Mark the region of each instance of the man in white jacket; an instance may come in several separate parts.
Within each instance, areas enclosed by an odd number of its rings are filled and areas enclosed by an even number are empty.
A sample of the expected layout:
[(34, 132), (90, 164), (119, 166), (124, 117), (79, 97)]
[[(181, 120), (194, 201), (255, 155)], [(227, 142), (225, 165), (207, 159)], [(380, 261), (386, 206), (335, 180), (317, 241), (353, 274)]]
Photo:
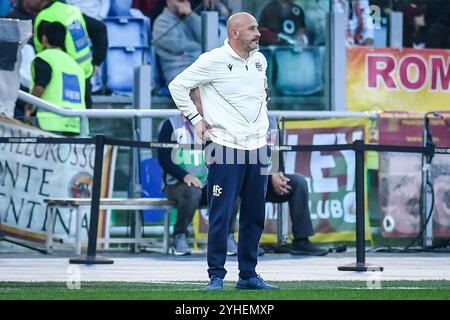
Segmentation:
[[(256, 19), (249, 14), (241, 12), (231, 16), (227, 22), (228, 37), (223, 46), (203, 54), (190, 66), (175, 78), (169, 85), (169, 89), (177, 106), (186, 118), (194, 125), (198, 136), (205, 140), (209, 140), (205, 152), (209, 171), (208, 176), (208, 203), (209, 219), (207, 258), (210, 282), (206, 290), (219, 290), (223, 288), (223, 280), (227, 272), (224, 267), (226, 259), (228, 226), (233, 214), (233, 208), (238, 196), (242, 198), (239, 226), (238, 257), (239, 267), (239, 280), (236, 285), (236, 289), (253, 290), (269, 290), (278, 288), (264, 282), (256, 273), (259, 241), (264, 228), (265, 210), (265, 197), (267, 182), (267, 170), (270, 152), (266, 143), (266, 135), (269, 123), (267, 113), (266, 95), (267, 83), (266, 72), (267, 62), (263, 55), (258, 51), (260, 35)], [(190, 96), (190, 90), (199, 87), (203, 110), (203, 119)]]

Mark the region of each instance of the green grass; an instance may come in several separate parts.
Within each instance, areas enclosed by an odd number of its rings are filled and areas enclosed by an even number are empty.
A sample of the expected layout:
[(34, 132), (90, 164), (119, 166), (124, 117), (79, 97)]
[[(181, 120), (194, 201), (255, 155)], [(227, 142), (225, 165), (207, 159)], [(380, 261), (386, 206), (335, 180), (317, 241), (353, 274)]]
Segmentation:
[(381, 281), (381, 289), (368, 289), (365, 281), (300, 281), (270, 282), (279, 286), (283, 290), (275, 291), (235, 291), (233, 282), (225, 282), (225, 290), (218, 292), (207, 292), (203, 290), (205, 283), (201, 282), (136, 283), (110, 282), (82, 282), (80, 289), (69, 290), (65, 283), (52, 282), (36, 283), (0, 282), (0, 300), (12, 299), (17, 300), (75, 300), (79, 299), (96, 300), (229, 300), (327, 300), (331, 299), (346, 300), (406, 300), (410, 299), (427, 300), (450, 300), (450, 281)]

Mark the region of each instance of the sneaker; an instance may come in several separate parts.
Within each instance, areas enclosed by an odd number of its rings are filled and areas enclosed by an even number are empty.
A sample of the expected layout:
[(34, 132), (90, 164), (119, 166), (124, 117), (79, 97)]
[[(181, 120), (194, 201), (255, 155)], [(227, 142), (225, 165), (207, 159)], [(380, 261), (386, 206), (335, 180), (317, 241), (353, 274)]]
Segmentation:
[(271, 285), (265, 282), (264, 281), (258, 274), (256, 277), (254, 277), (247, 279), (239, 279), (239, 280), (236, 284), (235, 288), (241, 290), (279, 290), (278, 286)]
[(311, 243), (309, 240), (303, 240), (301, 241), (294, 241), (290, 249), (290, 253), (293, 255), (305, 255), (318, 256), (322, 256), (326, 255), (329, 251), (320, 248)]
[(185, 234), (179, 234), (175, 235), (175, 246), (172, 250), (174, 255), (179, 256), (186, 255), (190, 255), (192, 251), (191, 247), (188, 245)]
[(234, 234), (230, 233), (228, 236), (227, 243), (227, 256), (233, 256), (237, 255), (237, 243), (235, 239)]
[(212, 276), (209, 283), (205, 288), (205, 290), (222, 290), (223, 288), (223, 279), (217, 276)]

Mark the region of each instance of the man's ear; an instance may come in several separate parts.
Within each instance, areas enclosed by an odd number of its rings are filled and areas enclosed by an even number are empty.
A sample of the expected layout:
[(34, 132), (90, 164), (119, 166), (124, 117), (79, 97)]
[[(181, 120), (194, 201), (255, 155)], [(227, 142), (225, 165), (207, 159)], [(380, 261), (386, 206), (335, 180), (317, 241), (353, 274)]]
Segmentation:
[(239, 37), (239, 31), (237, 30), (233, 30), (233, 37), (236, 39), (240, 38)]

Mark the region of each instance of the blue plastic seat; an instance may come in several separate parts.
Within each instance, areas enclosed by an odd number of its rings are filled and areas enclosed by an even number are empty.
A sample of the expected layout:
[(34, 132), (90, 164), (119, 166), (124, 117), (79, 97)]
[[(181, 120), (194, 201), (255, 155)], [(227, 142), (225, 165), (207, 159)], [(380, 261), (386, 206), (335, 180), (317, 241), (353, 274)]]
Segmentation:
[(107, 29), (109, 47), (129, 47), (148, 48), (150, 44), (149, 37), (150, 32), (148, 19), (138, 18), (129, 16), (125, 17), (110, 17), (103, 19)]
[(4, 0), (0, 1), (0, 17), (4, 17), (5, 16), (12, 10), (10, 2), (5, 0), (3, 1)]
[[(166, 196), (162, 190), (162, 180), (163, 172), (160, 166), (157, 158), (149, 158), (141, 162), (141, 173), (142, 195), (143, 198), (165, 198)], [(155, 223), (163, 221), (164, 217), (164, 210), (143, 210), (143, 223)]]
[(274, 53), (275, 68), (274, 83), (275, 90), (278, 95), (286, 95), (295, 96), (310, 95), (318, 92), (322, 90), (324, 86), (323, 67), (323, 61), (321, 52), (319, 47), (313, 46), (301, 47), (303, 46), (288, 46), (284, 47), (277, 47)]
[(133, 91), (134, 77), (134, 71), (136, 67), (146, 64), (147, 49), (128, 47), (124, 48), (120, 47), (109, 48), (107, 52), (106, 67), (106, 86), (112, 91), (116, 93), (130, 93)]
[(123, 16), (129, 15), (129, 11), (132, 7), (132, 0), (110, 0), (110, 8), (108, 16)]
[(133, 90), (135, 68), (152, 61), (149, 34), (150, 36), (150, 23), (148, 18), (144, 17), (124, 16), (118, 17), (109, 17), (104, 20), (107, 28), (108, 36), (109, 41), (105, 66), (106, 76), (106, 85), (112, 92), (120, 94), (130, 94)]

